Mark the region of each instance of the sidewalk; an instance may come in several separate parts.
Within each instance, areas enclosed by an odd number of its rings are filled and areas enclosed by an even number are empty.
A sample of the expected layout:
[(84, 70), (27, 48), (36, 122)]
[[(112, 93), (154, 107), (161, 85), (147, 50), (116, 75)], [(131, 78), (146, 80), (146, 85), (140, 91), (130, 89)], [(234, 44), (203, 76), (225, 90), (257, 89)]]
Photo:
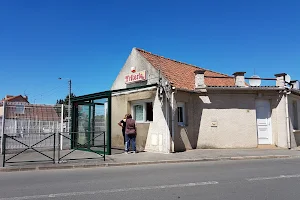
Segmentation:
[[(98, 159), (89, 161), (85, 160), (73, 161), (67, 162), (60, 164), (37, 164), (39, 163), (28, 165), (23, 164), (16, 166), (9, 166), (4, 168), (0, 167), (0, 172), (7, 171), (20, 171), (35, 170), (58, 169), (86, 168), (91, 167), (108, 167), (113, 166), (136, 165), (150, 164), (169, 163), (195, 162), (208, 161), (235, 160), (258, 159), (285, 158), (293, 158), (300, 157), (300, 151), (296, 150), (268, 149), (197, 149), (179, 153), (167, 154), (145, 152), (141, 152), (136, 154), (124, 154), (118, 151), (113, 155), (106, 156), (106, 162), (98, 155), (93, 153), (81, 151), (77, 151), (75, 155), (78, 157), (86, 157), (89, 153), (88, 157), (93, 156)], [(31, 156), (30, 153), (25, 154), (25, 156), (20, 156), (20, 159), (25, 159)], [(0, 158), (1, 164), (3, 159), (1, 155)]]

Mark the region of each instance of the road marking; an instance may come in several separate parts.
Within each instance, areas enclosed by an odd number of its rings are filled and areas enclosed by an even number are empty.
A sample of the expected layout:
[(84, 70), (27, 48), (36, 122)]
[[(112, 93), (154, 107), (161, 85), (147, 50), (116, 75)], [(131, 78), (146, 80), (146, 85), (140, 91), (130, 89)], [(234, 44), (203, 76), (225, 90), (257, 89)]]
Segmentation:
[(53, 198), (57, 198), (73, 196), (86, 195), (102, 194), (109, 193), (126, 192), (133, 191), (152, 190), (161, 189), (176, 188), (191, 187), (209, 185), (214, 185), (219, 184), (218, 182), (214, 181), (211, 181), (207, 182), (199, 182), (183, 184), (167, 185), (154, 186), (142, 187), (129, 188), (117, 189), (106, 190), (92, 191), (77, 192), (65, 193), (50, 194), (44, 195), (25, 196), (21, 197), (16, 197), (0, 198), (0, 200), (27, 200), (36, 199)]
[(300, 176), (300, 174), (296, 174), (294, 175), (283, 175), (271, 177), (261, 177), (246, 179), (248, 181), (253, 181), (268, 180), (280, 179), (295, 178), (299, 178)]

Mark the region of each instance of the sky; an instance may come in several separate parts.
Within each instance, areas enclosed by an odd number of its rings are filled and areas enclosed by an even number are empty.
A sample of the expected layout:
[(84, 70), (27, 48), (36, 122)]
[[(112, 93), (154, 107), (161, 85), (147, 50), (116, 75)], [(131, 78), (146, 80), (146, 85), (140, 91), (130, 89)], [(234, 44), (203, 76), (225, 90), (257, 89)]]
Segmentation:
[[(0, 0), (0, 79), (2, 83), (0, 89), (0, 99), (7, 94), (14, 95), (28, 95), (30, 103), (49, 104), (55, 104), (57, 99), (64, 98), (68, 93), (68, 79), (72, 79), (72, 91), (76, 96), (102, 91), (109, 90), (112, 84), (130, 53), (133, 47), (138, 47), (159, 55), (231, 75), (237, 71), (245, 71), (248, 77), (254, 74), (267, 78), (273, 78), (276, 73), (286, 72), (294, 79), (300, 79), (300, 1), (296, 0), (249, 1), (231, 0), (193, 0), (159, 0), (144, 1), (130, 0), (42, 0), (12, 0), (8, 1)], [(59, 77), (66, 78), (58, 81)]]

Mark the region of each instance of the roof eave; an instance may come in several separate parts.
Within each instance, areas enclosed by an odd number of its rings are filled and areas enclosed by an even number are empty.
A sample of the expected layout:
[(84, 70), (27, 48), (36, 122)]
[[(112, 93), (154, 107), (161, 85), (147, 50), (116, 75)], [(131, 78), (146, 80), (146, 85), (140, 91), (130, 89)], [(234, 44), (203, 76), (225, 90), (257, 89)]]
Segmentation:
[(300, 90), (292, 89), (291, 92), (292, 94), (300, 96)]
[(178, 91), (192, 92), (195, 93), (203, 93), (204, 90), (209, 91), (221, 90), (224, 91), (281, 91), (285, 90), (285, 88), (275, 87), (235, 87), (217, 86), (207, 86), (209, 87), (201, 88), (197, 88), (193, 90), (186, 89), (182, 88), (177, 88)]

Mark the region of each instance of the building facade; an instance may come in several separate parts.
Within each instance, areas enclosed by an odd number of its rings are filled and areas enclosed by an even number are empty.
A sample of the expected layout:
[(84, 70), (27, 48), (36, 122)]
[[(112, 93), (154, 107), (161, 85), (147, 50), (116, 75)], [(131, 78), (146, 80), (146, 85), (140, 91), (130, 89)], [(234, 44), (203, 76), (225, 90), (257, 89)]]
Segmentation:
[(126, 62), (111, 87), (111, 91), (140, 86), (144, 88), (113, 93), (112, 100), (112, 147), (123, 148), (123, 138), (120, 127), (116, 125), (127, 113), (131, 113), (137, 122), (137, 147), (139, 151), (146, 151), (167, 153), (202, 148), (256, 148), (260, 145), (267, 145), (284, 148), (292, 148), (299, 145), (299, 138), (300, 93), (299, 88), (294, 81), (288, 88), (284, 79), (286, 74), (275, 74), (273, 86), (263, 86), (251, 87), (245, 81), (244, 72), (238, 72), (230, 76), (163, 57), (134, 47)]

